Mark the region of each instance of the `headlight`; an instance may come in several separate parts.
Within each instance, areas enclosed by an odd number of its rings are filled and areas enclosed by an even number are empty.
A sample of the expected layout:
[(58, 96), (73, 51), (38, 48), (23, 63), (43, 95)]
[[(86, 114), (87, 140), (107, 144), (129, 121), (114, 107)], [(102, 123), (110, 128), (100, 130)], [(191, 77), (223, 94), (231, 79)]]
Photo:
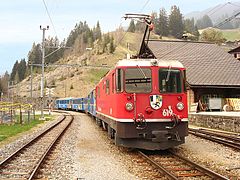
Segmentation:
[(177, 105), (177, 109), (181, 111), (184, 109), (184, 104), (181, 102), (180, 101)]
[(133, 104), (129, 102), (125, 104), (127, 105), (125, 106), (126, 108), (126, 110), (131, 111), (133, 110)]

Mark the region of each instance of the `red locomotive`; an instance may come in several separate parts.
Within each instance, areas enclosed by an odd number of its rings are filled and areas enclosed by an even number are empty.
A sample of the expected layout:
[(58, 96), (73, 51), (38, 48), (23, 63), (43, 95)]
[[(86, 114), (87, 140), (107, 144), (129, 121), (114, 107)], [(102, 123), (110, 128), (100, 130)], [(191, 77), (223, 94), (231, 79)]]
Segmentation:
[(127, 59), (119, 61), (113, 70), (109, 71), (107, 75), (102, 79), (96, 87), (96, 116), (97, 122), (107, 129), (109, 137), (114, 138), (116, 145), (135, 148), (139, 148), (153, 150), (161, 150), (173, 147), (181, 144), (185, 142), (185, 138), (188, 134), (188, 119), (187, 96), (185, 84), (186, 79), (185, 74), (185, 69), (181, 63), (177, 61), (166, 61), (154, 59)]

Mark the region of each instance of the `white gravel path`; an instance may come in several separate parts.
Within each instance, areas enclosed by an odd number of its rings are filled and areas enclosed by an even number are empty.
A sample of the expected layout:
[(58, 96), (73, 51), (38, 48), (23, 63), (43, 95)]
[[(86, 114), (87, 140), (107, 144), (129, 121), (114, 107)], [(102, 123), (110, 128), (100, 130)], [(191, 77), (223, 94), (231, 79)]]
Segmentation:
[(78, 133), (78, 137), (77, 150), (75, 161), (76, 161), (75, 167), (77, 171), (76, 172), (76, 177), (89, 180), (123, 180), (130, 179), (128, 180), (136, 179), (133, 175), (128, 172), (127, 167), (121, 159), (123, 158), (121, 154), (118, 154), (118, 148), (113, 146), (112, 145), (111, 141), (107, 139), (106, 133), (103, 133), (101, 129), (97, 127), (94, 121), (89, 117), (84, 114), (79, 114), (77, 119), (79, 127)]

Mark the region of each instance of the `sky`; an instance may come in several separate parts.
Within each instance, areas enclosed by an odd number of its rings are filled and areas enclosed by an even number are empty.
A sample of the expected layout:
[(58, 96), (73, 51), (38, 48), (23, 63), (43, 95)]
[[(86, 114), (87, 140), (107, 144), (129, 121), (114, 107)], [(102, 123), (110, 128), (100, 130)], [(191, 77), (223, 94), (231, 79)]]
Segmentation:
[[(42, 32), (39, 27), (45, 27), (49, 24), (49, 30), (46, 31), (46, 36), (56, 36), (61, 40), (67, 37), (72, 29), (74, 28), (75, 24), (85, 20), (91, 28), (99, 21), (103, 32), (109, 32), (114, 30), (120, 26), (126, 26), (130, 23), (122, 18), (125, 13), (138, 13), (151, 14), (151, 12), (159, 12), (159, 9), (163, 7), (169, 12), (172, 5), (177, 5), (183, 15), (195, 11), (201, 11), (215, 6), (219, 4), (224, 4), (228, 2), (227, 0), (100, 0), (38, 0), (1, 0), (0, 9), (0, 75), (7, 71), (10, 73), (15, 62), (24, 58), (27, 60), (28, 53), (31, 49), (33, 42), (37, 43), (41, 43), (42, 37)], [(46, 6), (48, 10), (47, 13)]]

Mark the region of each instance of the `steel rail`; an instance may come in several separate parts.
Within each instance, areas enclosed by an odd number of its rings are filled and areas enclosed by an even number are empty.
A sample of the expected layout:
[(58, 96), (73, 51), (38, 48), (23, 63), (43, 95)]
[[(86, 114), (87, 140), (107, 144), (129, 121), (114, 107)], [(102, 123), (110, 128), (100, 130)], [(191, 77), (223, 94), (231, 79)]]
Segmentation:
[(166, 175), (170, 178), (176, 180), (178, 180), (178, 178), (173, 174), (166, 169), (164, 167), (157, 163), (153, 160), (150, 158), (145, 154), (141, 151), (138, 151), (138, 153), (142, 156), (148, 161), (156, 167), (160, 169), (161, 172), (165, 173), (165, 175)]
[(219, 179), (220, 180), (220, 179), (224, 180), (228, 180), (229, 179), (211, 170), (196, 163), (182, 156), (177, 154), (174, 152), (170, 150), (168, 151), (176, 157), (182, 160), (191, 166), (195, 168), (204, 173), (205, 173), (211, 177), (215, 179)]
[(63, 119), (53, 125), (37, 136), (21, 147), (14, 152), (2, 161), (0, 163), (0, 167), (1, 167), (5, 164), (10, 160), (14, 158), (18, 153), (26, 148), (36, 141), (44, 135), (55, 127), (59, 124), (64, 120), (65, 120), (66, 116), (64, 114), (64, 117), (62, 118)]
[(202, 133), (209, 135), (217, 136), (218, 137), (229, 139), (229, 140), (236, 141), (240, 143), (240, 135), (236, 133), (224, 132), (211, 130), (203, 129), (197, 129), (189, 128), (190, 132), (191, 131)]
[[(213, 141), (230, 147), (240, 150), (240, 143), (237, 142), (233, 142), (235, 141), (239, 141), (240, 142), (240, 139), (238, 138), (231, 137), (224, 135), (216, 134), (212, 132), (210, 133), (211, 132), (200, 131), (202, 130), (189, 129), (189, 133), (196, 136)], [(226, 139), (221, 139), (224, 138)], [(227, 140), (228, 139), (230, 140)]]
[(46, 151), (42, 156), (40, 160), (33, 171), (32, 172), (29, 178), (27, 179), (30, 180), (35, 179), (33, 178), (37, 175), (38, 171), (42, 165), (43, 165), (44, 161), (51, 151), (58, 140), (62, 137), (73, 121), (74, 120), (74, 116), (72, 115), (71, 114), (71, 119), (70, 121), (63, 130), (64, 131), (61, 131), (50, 145)]
[[(211, 170), (193, 162), (190, 160), (182, 156), (178, 155), (172, 151), (171, 150), (167, 151), (174, 157), (172, 158), (176, 158), (178, 159), (182, 162), (186, 164), (196, 170), (202, 173), (199, 173), (191, 174), (192, 177), (197, 176), (208, 176), (214, 179), (224, 180), (228, 180), (229, 179)], [(176, 175), (165, 167), (163, 167), (167, 165), (162, 165), (155, 161), (147, 155), (141, 151), (138, 151), (138, 153), (153, 165), (156, 167), (169, 178), (175, 180), (179, 179), (178, 175)], [(187, 175), (186, 176), (187, 178)]]

